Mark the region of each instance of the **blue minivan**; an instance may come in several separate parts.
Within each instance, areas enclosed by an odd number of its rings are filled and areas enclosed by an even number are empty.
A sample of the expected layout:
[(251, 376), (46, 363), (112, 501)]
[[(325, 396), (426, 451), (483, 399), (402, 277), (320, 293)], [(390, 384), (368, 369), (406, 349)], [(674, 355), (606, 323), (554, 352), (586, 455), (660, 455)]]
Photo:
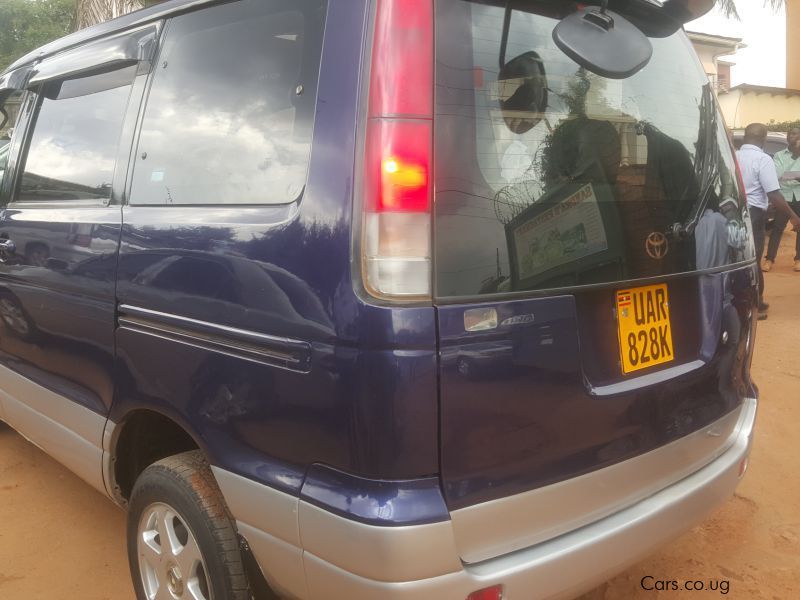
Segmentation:
[[(699, 521), (732, 494), (746, 468), (757, 404), (750, 368), (757, 312), (756, 275), (751, 226), (734, 155), (710, 85), (681, 27), (700, 2), (629, 0), (582, 4), (549, 0), (172, 0), (59, 39), (17, 60), (0, 77), (0, 101), (22, 102), (13, 125), (0, 191), (0, 418), (128, 511), (127, 544), (137, 599), (245, 600), (250, 598), (510, 600), (575, 596), (607, 579)], [(617, 34), (633, 41), (619, 54)]]

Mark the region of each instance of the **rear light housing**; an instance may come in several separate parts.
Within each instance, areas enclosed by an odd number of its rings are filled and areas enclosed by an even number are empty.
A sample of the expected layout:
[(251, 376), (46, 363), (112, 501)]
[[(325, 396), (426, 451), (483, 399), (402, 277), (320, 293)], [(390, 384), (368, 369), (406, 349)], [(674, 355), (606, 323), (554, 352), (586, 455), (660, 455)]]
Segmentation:
[(371, 67), (364, 164), (364, 187), (362, 245), (362, 270), (365, 286), (372, 295), (385, 298), (416, 301), (431, 298), (432, 263), (431, 256), (433, 119), (433, 0), (380, 0), (377, 11)]

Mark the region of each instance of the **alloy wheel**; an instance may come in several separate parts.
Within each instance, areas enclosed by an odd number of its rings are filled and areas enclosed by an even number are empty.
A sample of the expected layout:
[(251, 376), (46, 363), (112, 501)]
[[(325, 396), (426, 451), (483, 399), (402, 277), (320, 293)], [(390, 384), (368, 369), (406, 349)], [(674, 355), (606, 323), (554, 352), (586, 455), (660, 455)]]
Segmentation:
[(164, 503), (153, 503), (145, 509), (139, 522), (137, 542), (139, 570), (145, 594), (148, 600), (213, 600), (208, 582), (204, 560), (195, 537), (185, 521), (175, 509)]

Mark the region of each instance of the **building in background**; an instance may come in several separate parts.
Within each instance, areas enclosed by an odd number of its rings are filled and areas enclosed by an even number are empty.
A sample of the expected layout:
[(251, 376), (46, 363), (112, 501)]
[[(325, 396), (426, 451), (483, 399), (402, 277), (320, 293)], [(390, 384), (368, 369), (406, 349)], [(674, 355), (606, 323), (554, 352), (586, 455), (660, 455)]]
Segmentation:
[(727, 125), (733, 129), (741, 129), (753, 122), (761, 122), (766, 124), (783, 123), (800, 120), (800, 35), (792, 32), (800, 32), (800, 0), (786, 0), (787, 46), (787, 88), (746, 84), (731, 86), (731, 68), (735, 63), (721, 58), (733, 56), (739, 49), (746, 47), (741, 38), (727, 37), (697, 32), (686, 32), (718, 96), (719, 103)]
[(731, 67), (735, 65), (735, 63), (724, 60), (717, 60), (717, 78), (715, 88), (718, 92), (730, 89), (731, 85)]
[(740, 129), (754, 122), (769, 123), (782, 123), (800, 120), (800, 90), (796, 89), (742, 84), (733, 87), (726, 91), (719, 93), (718, 100), (727, 125), (733, 129)]
[(708, 34), (704, 33), (687, 31), (688, 36), (712, 85), (717, 92), (727, 90), (730, 86), (731, 81), (730, 74), (731, 67), (735, 64), (726, 60), (720, 60), (720, 57), (734, 55), (738, 49), (746, 47), (741, 38), (734, 38)]

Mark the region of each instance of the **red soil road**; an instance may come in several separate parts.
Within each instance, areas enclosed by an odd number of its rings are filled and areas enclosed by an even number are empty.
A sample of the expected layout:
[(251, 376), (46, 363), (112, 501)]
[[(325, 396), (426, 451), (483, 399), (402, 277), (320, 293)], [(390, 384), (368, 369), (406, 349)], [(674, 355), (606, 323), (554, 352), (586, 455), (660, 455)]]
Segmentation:
[[(759, 323), (754, 371), (762, 395), (750, 468), (736, 495), (704, 522), (652, 556), (588, 594), (581, 600), (699, 599), (717, 597), (736, 599), (792, 600), (800, 597), (800, 437), (800, 273), (792, 273), (787, 247), (774, 270), (767, 275), (767, 299), (771, 304), (768, 320)], [(125, 550), (125, 514), (109, 501), (4, 425), (0, 425), (0, 600), (131, 600), (133, 596)], [(695, 581), (729, 582), (727, 595), (716, 591), (646, 591), (640, 581), (648, 575), (658, 580)]]

